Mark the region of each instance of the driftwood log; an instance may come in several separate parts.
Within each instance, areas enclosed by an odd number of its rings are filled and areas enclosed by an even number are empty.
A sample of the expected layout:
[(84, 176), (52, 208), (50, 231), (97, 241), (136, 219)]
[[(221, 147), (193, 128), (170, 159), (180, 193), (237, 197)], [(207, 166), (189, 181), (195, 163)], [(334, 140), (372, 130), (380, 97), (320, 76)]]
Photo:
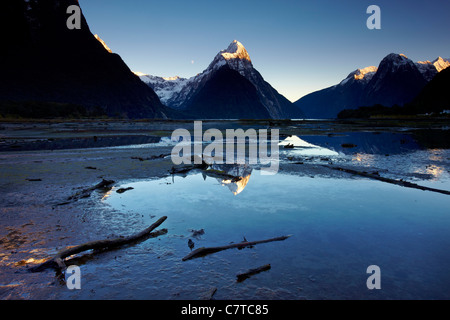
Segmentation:
[(253, 269), (251, 269), (244, 273), (240, 274), (237, 275), (237, 282), (241, 282), (247, 279), (253, 275), (272, 269), (270, 264), (267, 264), (260, 267)]
[(172, 154), (160, 154), (160, 155), (148, 157), (147, 158), (137, 157), (131, 157), (131, 159), (133, 159), (138, 160), (142, 162), (144, 161), (151, 160), (162, 159), (171, 155)]
[(115, 181), (111, 180), (107, 180), (103, 179), (101, 182), (91, 187), (82, 190), (67, 198), (66, 202), (59, 203), (55, 206), (60, 206), (72, 203), (81, 199), (90, 197), (93, 191), (101, 189), (110, 188), (111, 188)]
[(325, 167), (331, 169), (348, 173), (373, 179), (405, 187), (410, 188), (419, 189), (419, 190), (435, 192), (443, 194), (450, 195), (450, 191), (439, 189), (423, 186), (417, 184), (402, 180), (398, 180), (384, 177), (379, 176), (381, 175), (356, 170), (339, 167), (330, 166), (326, 165), (322, 165)]
[(123, 193), (127, 191), (135, 189), (133, 187), (129, 187), (127, 188), (121, 188), (116, 191), (116, 193), (122, 194)]
[(212, 300), (215, 298), (213, 298), (218, 289), (215, 287), (211, 288), (202, 298), (202, 300)]
[(259, 244), (277, 241), (281, 241), (285, 240), (291, 236), (289, 235), (285, 236), (263, 240), (255, 241), (246, 241), (238, 243), (223, 246), (213, 247), (205, 247), (199, 248), (193, 251), (183, 258), (182, 261), (184, 261), (205, 256), (214, 253), (225, 250), (234, 248), (241, 249)]
[(163, 229), (152, 233), (152, 231), (161, 225), (168, 217), (164, 216), (146, 229), (136, 234), (126, 237), (121, 237), (110, 240), (102, 240), (89, 242), (76, 246), (64, 249), (54, 256), (54, 257), (39, 265), (30, 269), (31, 272), (40, 272), (46, 269), (51, 268), (58, 270), (62, 272), (66, 269), (66, 265), (64, 259), (73, 255), (90, 250), (111, 250), (126, 245), (146, 240), (151, 237), (162, 235), (167, 233), (167, 229)]

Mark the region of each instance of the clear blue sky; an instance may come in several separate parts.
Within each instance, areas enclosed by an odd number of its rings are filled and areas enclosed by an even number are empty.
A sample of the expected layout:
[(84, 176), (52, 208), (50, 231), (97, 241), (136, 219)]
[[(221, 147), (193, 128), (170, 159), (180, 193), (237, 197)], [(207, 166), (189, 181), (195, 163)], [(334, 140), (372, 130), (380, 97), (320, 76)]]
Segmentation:
[[(413, 60), (432, 60), (440, 56), (450, 59), (450, 0), (411, 1), (399, 0), (304, 0), (242, 0), (238, 1), (184, 0), (79, 0), (92, 32), (98, 34), (114, 52), (119, 54), (132, 70), (159, 76), (174, 76), (191, 77), (204, 70), (220, 50), (224, 49), (235, 39), (243, 43), (249, 53), (255, 67), (270, 84), (293, 102), (306, 94), (338, 83), (355, 69), (379, 64), (382, 58), (390, 53), (403, 53)], [(369, 30), (366, 26), (368, 5), (377, 4), (381, 9), (381, 30)]]

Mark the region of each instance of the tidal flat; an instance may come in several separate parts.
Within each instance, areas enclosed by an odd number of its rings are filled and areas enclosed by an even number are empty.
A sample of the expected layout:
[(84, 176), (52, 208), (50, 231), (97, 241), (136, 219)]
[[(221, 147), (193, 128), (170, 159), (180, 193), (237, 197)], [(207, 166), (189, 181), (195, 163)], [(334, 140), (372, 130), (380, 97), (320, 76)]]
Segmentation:
[[(203, 121), (203, 129), (279, 129), (281, 141), (293, 142), (292, 148), (282, 144), (278, 150), (279, 170), (275, 175), (265, 175), (260, 165), (213, 165), (206, 167), (183, 167), (178, 171), (169, 154), (177, 142), (171, 139), (172, 131), (181, 128), (193, 131), (194, 121), (132, 121), (91, 120), (83, 121), (0, 122), (0, 299), (142, 299), (159, 300), (182, 299), (254, 299), (259, 300), (340, 299), (448, 299), (450, 260), (450, 133), (448, 120), (294, 121)], [(167, 228), (166, 234), (131, 245), (100, 252), (88, 252), (70, 258), (66, 263), (79, 266), (81, 271), (81, 290), (69, 290), (53, 268), (34, 273), (29, 270), (52, 257), (60, 250), (90, 241), (128, 236), (144, 229), (162, 216), (168, 216), (161, 228)], [(286, 240), (234, 248), (183, 261), (185, 256), (201, 247), (214, 247), (288, 236)], [(367, 267), (377, 264), (381, 271), (381, 289), (369, 290)], [(237, 275), (268, 264), (264, 271), (253, 274), (243, 281), (237, 281)], [(114, 181), (109, 187), (82, 193), (104, 180)]]

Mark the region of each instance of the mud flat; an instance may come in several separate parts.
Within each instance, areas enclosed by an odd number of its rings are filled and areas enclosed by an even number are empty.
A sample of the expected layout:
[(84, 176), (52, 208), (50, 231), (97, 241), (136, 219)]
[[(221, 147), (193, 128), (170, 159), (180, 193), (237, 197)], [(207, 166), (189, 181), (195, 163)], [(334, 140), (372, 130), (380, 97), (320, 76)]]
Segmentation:
[[(0, 135), (0, 299), (124, 299), (169, 299), (200, 298), (214, 286), (215, 297), (227, 299), (231, 297), (247, 299), (351, 298), (352, 283), (347, 290), (336, 287), (330, 292), (323, 289), (343, 284), (336, 282), (325, 283), (332, 275), (314, 256), (313, 249), (303, 248), (305, 264), (298, 279), (288, 270), (281, 272), (274, 256), (259, 260), (264, 254), (264, 245), (255, 249), (236, 250), (184, 263), (181, 258), (189, 253), (188, 239), (193, 239), (197, 248), (215, 237), (226, 237), (225, 241), (240, 242), (245, 235), (250, 241), (267, 238), (231, 233), (210, 235), (214, 220), (204, 225), (191, 225), (188, 218), (183, 218), (184, 201), (189, 198), (189, 186), (181, 191), (182, 200), (165, 195), (166, 202), (157, 202), (158, 193), (178, 184), (171, 174), (173, 164), (169, 156), (173, 145), (165, 143), (173, 130), (180, 128), (193, 129), (193, 122), (153, 122), (107, 121), (61, 122), (2, 122)], [(204, 124), (204, 128), (279, 128), (282, 137), (294, 134), (333, 151), (326, 156), (310, 155), (306, 149), (280, 149), (280, 174), (287, 183), (292, 183), (291, 177), (299, 177), (299, 183), (315, 184), (314, 179), (327, 185), (371, 180), (365, 175), (350, 174), (356, 170), (397, 180), (401, 179), (448, 190), (450, 153), (442, 144), (449, 131), (443, 126), (426, 129), (420, 124), (403, 127), (370, 123), (317, 122), (213, 121)], [(143, 229), (167, 211), (168, 234), (162, 239), (152, 239), (140, 245), (99, 255), (84, 255), (77, 263), (83, 266), (85, 291), (69, 291), (52, 270), (31, 274), (28, 269), (41, 263), (61, 249), (91, 241), (131, 234)], [(236, 284), (236, 274), (268, 263), (272, 266), (270, 271), (259, 274), (240, 284)], [(208, 201), (208, 188), (224, 187), (220, 179), (209, 177), (210, 187), (198, 187), (205, 193), (195, 196), (200, 207)], [(76, 201), (66, 201), (104, 180), (113, 181), (109, 189), (95, 190)], [(312, 245), (323, 240), (327, 236), (302, 229), (305, 243)], [(143, 198), (133, 198), (143, 190), (133, 184), (149, 180), (153, 186)], [(294, 286), (276, 287), (277, 275), (284, 275)], [(224, 189), (232, 202), (253, 188), (251, 177), (247, 189), (237, 196)], [(165, 278), (148, 278), (146, 263), (150, 263), (153, 272), (164, 274)], [(192, 238), (190, 230), (203, 228), (211, 225), (200, 238)], [(293, 204), (286, 198), (286, 206), (303, 208), (304, 197)], [(420, 201), (424, 191), (414, 190), (407, 196)], [(448, 266), (449, 257), (444, 255), (436, 272)], [(431, 297), (443, 298), (438, 289), (432, 288)], [(194, 176), (193, 191), (201, 172), (186, 173)], [(281, 244), (286, 251), (294, 240), (289, 239)], [(187, 277), (200, 285), (188, 285), (183, 279)], [(283, 188), (282, 179), (273, 184), (278, 190)], [(326, 201), (341, 194), (323, 194)], [(233, 264), (237, 261), (245, 262), (237, 271)], [(401, 288), (401, 282), (392, 274), (396, 287)], [(153, 197), (160, 206), (150, 209)], [(440, 232), (448, 227), (447, 221), (442, 221)], [(147, 209), (135, 209), (139, 203), (144, 203)], [(381, 298), (399, 298), (395, 293)], [(422, 130), (432, 130), (433, 135), (426, 135)], [(404, 196), (402, 187), (395, 185), (400, 194)], [(298, 239), (300, 232), (295, 232), (291, 239)], [(343, 270), (342, 281), (350, 277)], [(334, 170), (330, 165), (349, 170)], [(362, 298), (379, 298), (373, 294)], [(356, 199), (355, 207), (363, 203)], [(274, 199), (278, 206), (283, 200)], [(266, 207), (268, 213), (276, 210)], [(349, 270), (355, 266), (348, 262)], [(384, 185), (378, 181), (374, 186)]]

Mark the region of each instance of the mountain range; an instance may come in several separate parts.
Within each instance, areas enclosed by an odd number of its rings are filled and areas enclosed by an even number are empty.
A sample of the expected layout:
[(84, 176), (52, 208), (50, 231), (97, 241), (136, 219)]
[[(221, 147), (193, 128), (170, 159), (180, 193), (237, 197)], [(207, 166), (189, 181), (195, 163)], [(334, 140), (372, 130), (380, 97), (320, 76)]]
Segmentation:
[(444, 93), (447, 91), (450, 86), (450, 68), (443, 69), (431, 79), (412, 101), (400, 106), (399, 104), (392, 107), (387, 107), (379, 104), (371, 106), (361, 107), (354, 109), (345, 109), (338, 114), (339, 119), (357, 118), (357, 119), (377, 117), (393, 117), (425, 115), (436, 115), (443, 116), (450, 114), (450, 95)]
[(337, 85), (311, 93), (292, 103), (271, 86), (254, 67), (248, 51), (239, 41), (235, 40), (226, 49), (219, 52), (204, 71), (188, 79), (178, 77), (168, 78), (133, 73), (118, 54), (114, 53), (99, 36), (91, 33), (85, 18), (81, 13), (81, 29), (70, 30), (67, 26), (67, 8), (72, 5), (80, 6), (77, 0), (7, 0), (3, 6), (2, 13), (8, 20), (2, 40), (5, 45), (0, 52), (0, 66), (2, 81), (0, 88), (0, 117), (9, 115), (35, 118), (80, 115), (93, 117), (104, 116), (120, 118), (233, 119), (241, 118), (260, 119), (336, 118), (342, 110), (375, 105), (390, 107), (397, 105), (426, 105), (427, 99), (436, 103), (436, 109), (446, 103), (444, 88), (448, 85), (448, 68), (450, 61), (440, 57), (433, 61), (414, 62), (402, 54), (389, 54), (377, 65), (353, 71)]
[(304, 118), (303, 112), (287, 99), (276, 91), (261, 75), (254, 67), (246, 49), (239, 41), (235, 40), (226, 49), (219, 52), (214, 58), (208, 67), (201, 73), (188, 79), (179, 77), (165, 78), (140, 74), (141, 79), (151, 87), (158, 95), (163, 103), (169, 107), (180, 111), (188, 117), (211, 119), (210, 118), (241, 118), (268, 119)]
[(398, 54), (392, 53), (383, 58), (378, 67), (373, 66), (353, 71), (343, 80), (339, 84), (309, 94), (299, 99), (294, 104), (304, 112), (307, 118), (336, 118), (339, 113), (345, 109), (355, 109), (362, 106), (382, 105), (387, 107), (391, 107), (395, 105), (403, 105), (410, 102), (418, 95), (428, 82), (432, 79), (440, 72), (450, 65), (450, 60), (439, 57), (432, 62), (428, 61), (421, 61), (415, 63), (403, 54)]

